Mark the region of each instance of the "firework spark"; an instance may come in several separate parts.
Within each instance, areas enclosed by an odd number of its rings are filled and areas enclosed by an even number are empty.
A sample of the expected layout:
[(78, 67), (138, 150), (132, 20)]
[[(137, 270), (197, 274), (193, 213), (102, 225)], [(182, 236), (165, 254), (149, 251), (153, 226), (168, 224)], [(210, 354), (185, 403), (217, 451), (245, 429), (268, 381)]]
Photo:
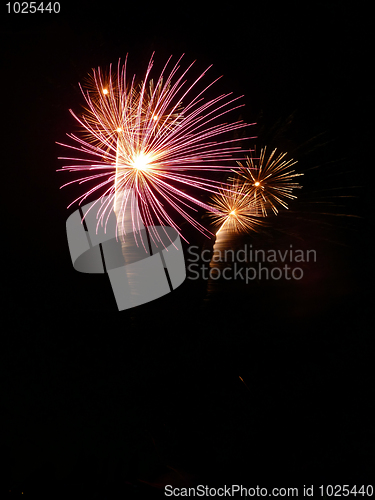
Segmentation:
[(243, 185), (244, 192), (253, 199), (254, 206), (259, 210), (263, 216), (267, 216), (271, 210), (276, 216), (278, 212), (277, 204), (288, 209), (287, 201), (297, 197), (292, 194), (293, 190), (303, 187), (294, 181), (294, 177), (304, 175), (289, 169), (298, 162), (292, 160), (283, 160), (288, 153), (280, 153), (277, 157), (275, 148), (267, 158), (266, 153), (266, 147), (261, 150), (259, 159), (257, 161), (251, 157), (247, 159), (246, 166), (239, 162), (240, 169), (236, 171)]
[[(93, 71), (86, 89), (81, 88), (86, 104), (84, 113), (79, 116), (69, 110), (82, 128), (82, 136), (67, 134), (76, 145), (61, 144), (84, 155), (78, 158), (61, 158), (75, 163), (59, 169), (72, 172), (90, 171), (89, 175), (74, 180), (64, 185), (96, 181), (95, 185), (70, 204), (81, 203), (93, 193), (100, 192), (98, 215), (98, 224), (105, 224), (111, 210), (115, 210), (119, 225), (127, 207), (133, 203), (134, 198), (126, 193), (135, 193), (145, 226), (172, 226), (183, 237), (177, 224), (169, 214), (172, 209), (204, 234), (209, 232), (188, 213), (187, 209), (197, 210), (195, 206), (209, 208), (206, 204), (186, 192), (185, 188), (202, 190), (217, 194), (220, 187), (219, 181), (208, 179), (203, 173), (231, 169), (227, 164), (228, 160), (242, 160), (241, 148), (236, 141), (244, 139), (228, 139), (226, 134), (248, 126), (244, 121), (223, 122), (221, 117), (245, 105), (238, 102), (241, 97), (232, 97), (230, 93), (207, 98), (207, 92), (219, 78), (197, 91), (198, 83), (206, 74), (209, 68), (189, 84), (186, 77), (193, 63), (185, 70), (180, 71), (181, 57), (168, 73), (171, 55), (155, 83), (150, 77), (153, 61), (152, 56), (141, 84), (135, 84), (135, 76), (128, 80), (126, 66), (119, 63), (116, 71), (111, 67), (106, 74), (99, 68)], [(139, 229), (139, 221), (135, 216), (132, 222), (135, 235)], [(155, 232), (151, 238), (161, 241)], [(100, 203), (106, 196), (108, 201)]]
[(245, 184), (239, 181), (239, 179), (233, 179), (229, 189), (225, 187), (221, 188), (219, 194), (212, 195), (211, 208), (208, 215), (213, 221), (215, 225), (220, 226), (216, 234), (224, 228), (232, 232), (243, 232), (256, 231), (258, 227), (262, 225), (263, 221), (259, 217), (261, 213), (258, 200), (248, 194)]

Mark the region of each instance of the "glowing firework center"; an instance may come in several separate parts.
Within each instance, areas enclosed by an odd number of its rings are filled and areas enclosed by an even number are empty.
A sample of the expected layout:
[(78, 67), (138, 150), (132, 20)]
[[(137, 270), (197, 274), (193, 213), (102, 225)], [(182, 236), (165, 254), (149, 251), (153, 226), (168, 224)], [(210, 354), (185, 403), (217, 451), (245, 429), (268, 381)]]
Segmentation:
[(138, 170), (145, 170), (148, 168), (149, 162), (149, 158), (143, 153), (139, 153), (135, 158), (133, 162), (133, 167), (137, 169)]
[[(142, 193), (142, 186), (145, 181), (144, 176), (148, 174), (149, 179), (152, 171), (151, 162), (155, 159), (155, 155), (141, 151), (128, 151), (127, 142), (119, 135), (117, 142), (116, 161), (115, 188), (114, 204), (113, 206), (117, 221), (117, 225), (116, 234), (120, 237), (123, 247), (127, 246), (126, 235), (133, 232), (136, 240), (144, 228), (144, 225), (139, 212), (138, 205), (138, 201), (145, 203)], [(135, 189), (127, 189), (126, 186), (130, 179)], [(127, 249), (123, 248), (124, 257), (127, 258)], [(144, 240), (141, 235), (140, 241), (144, 246)], [(132, 226), (129, 228), (129, 221), (132, 221)], [(130, 205), (130, 219), (129, 217), (129, 210), (127, 210)], [(151, 230), (155, 232), (152, 226)]]
[[(118, 309), (123, 310), (131, 308), (156, 299), (168, 293), (179, 286), (185, 279), (186, 275), (185, 262), (180, 239), (178, 233), (171, 227), (156, 228), (162, 237), (161, 245), (157, 246), (148, 236), (147, 230), (139, 219), (139, 235), (145, 245), (137, 245), (135, 238), (131, 236), (122, 242), (116, 237), (117, 225), (116, 215), (113, 211), (105, 224), (99, 224), (97, 216), (97, 202), (86, 205), (72, 214), (67, 220), (66, 227), (70, 252), (74, 268), (79, 272), (88, 273), (107, 273), (114, 293)], [(123, 192), (123, 196), (127, 196), (129, 203), (127, 210), (121, 210), (122, 217), (121, 221), (123, 233), (132, 236), (133, 226), (131, 210), (139, 212), (133, 192)], [(101, 205), (111, 201), (108, 197), (100, 200)]]

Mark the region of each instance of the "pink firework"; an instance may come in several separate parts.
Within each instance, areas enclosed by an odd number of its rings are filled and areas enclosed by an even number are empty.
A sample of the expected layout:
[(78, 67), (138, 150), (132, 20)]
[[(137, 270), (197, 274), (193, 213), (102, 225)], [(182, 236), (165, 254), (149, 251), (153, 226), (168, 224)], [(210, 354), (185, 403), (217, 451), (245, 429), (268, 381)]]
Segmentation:
[[(199, 90), (197, 84), (206, 74), (209, 68), (189, 83), (187, 75), (194, 63), (184, 70), (179, 69), (182, 56), (170, 70), (171, 55), (156, 81), (151, 78), (153, 56), (149, 61), (145, 76), (140, 83), (136, 83), (135, 75), (129, 80), (127, 76), (126, 63), (121, 67), (120, 60), (116, 71), (111, 67), (106, 75), (100, 68), (92, 72), (86, 89), (81, 86), (86, 105), (84, 111), (80, 116), (69, 110), (81, 127), (81, 136), (68, 134), (74, 145), (61, 144), (80, 153), (80, 157), (59, 158), (73, 162), (59, 170), (74, 172), (88, 171), (89, 175), (74, 180), (61, 187), (77, 182), (81, 184), (90, 181), (96, 181), (96, 185), (84, 193), (70, 204), (81, 203), (96, 192), (100, 193), (96, 204), (98, 224), (105, 224), (111, 210), (115, 210), (119, 225), (128, 204), (135, 202), (130, 193), (135, 193), (143, 222), (147, 226), (171, 226), (183, 237), (177, 224), (169, 214), (174, 211), (203, 233), (209, 233), (187, 210), (197, 211), (196, 205), (213, 211), (211, 207), (186, 192), (196, 188), (216, 194), (223, 183), (209, 178), (210, 172), (230, 170), (229, 160), (243, 160), (243, 154), (238, 142), (244, 139), (228, 139), (225, 134), (249, 126), (242, 121), (226, 122), (222, 119), (229, 113), (243, 106), (239, 101), (243, 96), (233, 98), (231, 93), (222, 94), (215, 98), (207, 97), (208, 91), (219, 78)], [(139, 231), (139, 219), (135, 216), (132, 221), (134, 235)], [(151, 237), (155, 240), (159, 239), (156, 231)]]

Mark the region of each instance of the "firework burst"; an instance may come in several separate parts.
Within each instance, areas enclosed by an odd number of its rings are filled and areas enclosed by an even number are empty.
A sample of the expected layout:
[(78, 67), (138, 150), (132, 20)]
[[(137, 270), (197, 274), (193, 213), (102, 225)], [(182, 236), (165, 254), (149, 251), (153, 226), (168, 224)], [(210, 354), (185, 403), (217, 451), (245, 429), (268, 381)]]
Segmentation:
[[(93, 72), (85, 89), (81, 87), (86, 103), (84, 112), (79, 116), (70, 110), (81, 127), (81, 136), (68, 134), (74, 145), (61, 144), (80, 153), (78, 158), (60, 158), (74, 163), (59, 169), (74, 172), (90, 171), (88, 175), (64, 184), (94, 182), (95, 186), (84, 193), (70, 204), (81, 203), (91, 195), (99, 192), (97, 222), (104, 225), (111, 210), (115, 210), (119, 227), (127, 206), (137, 200), (145, 226), (172, 226), (183, 237), (178, 226), (169, 214), (172, 209), (203, 233), (208, 231), (191, 216), (186, 209), (197, 211), (196, 206), (208, 208), (206, 204), (186, 192), (186, 188), (218, 193), (220, 182), (205, 177), (211, 172), (229, 169), (228, 160), (242, 160), (241, 147), (237, 145), (241, 139), (228, 139), (225, 134), (249, 126), (241, 120), (233, 122), (223, 122), (223, 116), (242, 106), (238, 101), (242, 96), (233, 98), (230, 93), (213, 98), (207, 97), (208, 91), (218, 79), (198, 91), (198, 84), (209, 68), (189, 84), (186, 77), (193, 64), (185, 70), (180, 70), (181, 57), (168, 73), (170, 57), (157, 80), (149, 78), (154, 61), (152, 56), (141, 84), (136, 84), (134, 75), (129, 81), (126, 70), (126, 60), (123, 66), (119, 63), (116, 71), (111, 67), (106, 74), (99, 68)], [(132, 221), (134, 234), (139, 233), (140, 223), (135, 216)], [(160, 240), (155, 232), (151, 237)], [(135, 193), (135, 198), (128, 194)], [(101, 202), (106, 197), (107, 202)]]
[(211, 209), (208, 214), (216, 226), (220, 226), (216, 234), (224, 228), (232, 232), (243, 232), (256, 231), (258, 227), (265, 223), (259, 217), (261, 213), (258, 200), (248, 194), (244, 184), (237, 179), (233, 179), (229, 189), (225, 187), (221, 188), (219, 194), (216, 194), (211, 197)]
[(248, 158), (245, 167), (240, 161), (238, 164), (240, 168), (236, 171), (243, 186), (244, 191), (248, 197), (252, 198), (254, 206), (262, 213), (257, 215), (267, 216), (271, 211), (277, 215), (278, 211), (278, 205), (288, 209), (287, 201), (297, 197), (292, 193), (294, 189), (303, 187), (294, 181), (295, 177), (304, 175), (289, 169), (298, 162), (292, 160), (283, 160), (288, 153), (280, 153), (277, 157), (275, 148), (267, 158), (266, 153), (266, 147), (261, 150), (259, 159)]

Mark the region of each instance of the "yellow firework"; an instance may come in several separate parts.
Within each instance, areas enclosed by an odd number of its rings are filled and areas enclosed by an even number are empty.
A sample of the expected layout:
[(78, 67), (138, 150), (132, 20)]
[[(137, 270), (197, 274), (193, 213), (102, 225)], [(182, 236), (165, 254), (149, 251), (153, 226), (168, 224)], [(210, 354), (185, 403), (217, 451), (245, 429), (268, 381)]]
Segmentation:
[(259, 159), (248, 158), (246, 162), (246, 166), (239, 162), (240, 169), (236, 171), (243, 186), (243, 192), (253, 200), (253, 204), (261, 211), (261, 215), (266, 216), (271, 212), (278, 213), (278, 205), (288, 209), (287, 201), (297, 197), (292, 193), (294, 189), (298, 189), (302, 187), (299, 183), (294, 181), (295, 177), (304, 175), (289, 169), (298, 162), (291, 160), (285, 160), (287, 153), (276, 154), (275, 148), (267, 158), (266, 153), (266, 146), (261, 151)]
[(211, 209), (208, 215), (212, 218), (215, 225), (220, 226), (217, 233), (224, 228), (230, 231), (237, 232), (243, 232), (256, 231), (259, 226), (264, 222), (258, 218), (261, 214), (260, 208), (257, 201), (246, 193), (245, 185), (237, 179), (233, 179), (230, 187), (221, 189), (219, 194), (215, 194), (211, 199)]

